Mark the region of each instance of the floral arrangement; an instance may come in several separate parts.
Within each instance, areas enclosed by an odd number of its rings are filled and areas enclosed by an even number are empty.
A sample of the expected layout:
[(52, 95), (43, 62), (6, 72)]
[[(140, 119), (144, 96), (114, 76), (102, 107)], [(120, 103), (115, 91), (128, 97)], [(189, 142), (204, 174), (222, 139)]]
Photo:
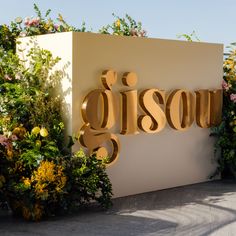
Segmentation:
[(224, 92), (223, 101), (224, 106), (223, 107), (223, 111), (222, 122), (220, 126), (213, 129), (212, 135), (217, 136), (216, 146), (216, 150), (220, 150), (220, 154), (218, 160), (219, 165), (218, 166), (217, 173), (221, 173), (222, 177), (225, 178), (231, 177), (236, 178), (236, 47), (235, 49), (236, 44), (233, 43), (230, 48), (229, 54), (227, 56), (224, 61), (223, 69), (224, 71), (222, 86)]
[[(23, 19), (19, 17), (9, 26), (0, 24), (0, 153), (0, 206), (6, 204), (10, 207), (14, 214), (21, 215), (26, 219), (36, 221), (45, 217), (74, 209), (92, 201), (96, 201), (104, 207), (111, 206), (112, 187), (105, 170), (105, 160), (97, 160), (95, 154), (87, 156), (82, 149), (75, 153), (70, 153), (70, 146), (65, 145), (63, 130), (64, 126), (61, 115), (62, 98), (53, 96), (55, 87), (60, 82), (62, 71), (51, 71), (60, 58), (53, 58), (51, 52), (37, 48), (32, 48), (28, 55), (30, 64), (26, 66), (15, 53), (17, 37), (31, 36), (52, 33), (74, 31), (86, 32), (85, 22), (80, 29), (67, 24), (60, 14), (57, 19), (57, 25), (49, 16), (51, 9), (43, 16), (36, 4), (33, 5), (37, 16)], [(224, 62), (224, 76), (222, 86), (224, 93), (224, 102), (222, 124), (212, 130), (212, 135), (217, 136), (216, 149), (220, 151), (217, 173), (221, 173), (223, 177), (232, 176), (236, 179), (236, 49), (233, 43), (231, 49)], [(142, 24), (137, 22), (127, 14), (123, 19), (113, 14), (115, 18), (114, 22), (100, 29), (99, 33), (137, 37), (146, 37), (146, 31), (142, 29)], [(195, 38), (199, 41), (194, 31), (190, 36), (185, 34), (179, 36), (191, 41)], [(47, 116), (48, 112), (52, 115)]]
[(99, 32), (103, 34), (109, 34), (125, 36), (140, 37), (146, 37), (146, 31), (142, 29), (142, 25), (141, 22), (138, 22), (138, 23), (127, 14), (126, 13), (125, 18), (121, 18), (113, 14), (113, 15), (116, 19), (111, 25), (109, 24), (106, 26), (102, 27)]
[[(20, 16), (9, 26), (0, 24), (0, 147), (0, 206), (5, 204), (12, 210), (14, 214), (22, 216), (27, 220), (37, 221), (45, 217), (74, 209), (92, 201), (96, 201), (104, 207), (111, 206), (112, 187), (105, 170), (105, 160), (97, 160), (95, 154), (87, 156), (82, 149), (75, 153), (70, 153), (70, 148), (74, 141), (71, 137), (70, 145), (66, 146), (63, 132), (64, 126), (61, 115), (62, 99), (58, 96), (53, 96), (54, 91), (61, 79), (62, 71), (53, 71), (53, 67), (60, 59), (54, 58), (49, 51), (33, 47), (28, 54), (28, 66), (15, 54), (17, 37), (31, 36), (52, 33), (72, 31), (86, 32), (85, 22), (80, 29), (68, 25), (60, 14), (57, 19), (58, 25), (49, 17), (50, 10), (43, 16), (37, 5), (33, 4), (37, 17), (27, 17), (23, 20)], [(141, 23), (137, 23), (128, 15), (123, 19), (114, 15), (117, 19), (113, 24), (102, 28), (101, 33), (139, 37), (146, 37), (146, 32), (141, 28)]]
[[(45, 16), (43, 16), (38, 6), (34, 3), (34, 9), (37, 17), (27, 17), (23, 20), (21, 17), (17, 17), (13, 23), (12, 21), (10, 26), (5, 25), (7, 24), (0, 25), (0, 46), (7, 50), (15, 50), (16, 46), (15, 42), (17, 37), (33, 36), (37, 35), (53, 33), (74, 31), (77, 32), (88, 32), (86, 28), (85, 22), (84, 21), (79, 29), (75, 27), (70, 25), (66, 22), (61, 14), (59, 14), (57, 19), (57, 23), (53, 22), (55, 21), (49, 17), (51, 10), (49, 9), (46, 11)], [(99, 30), (99, 33), (105, 34), (109, 34), (125, 36), (142, 37), (146, 37), (146, 31), (142, 29), (142, 25), (141, 22), (137, 22), (127, 14), (125, 18), (121, 18), (113, 14), (116, 19), (111, 25), (108, 25)]]
[(17, 17), (14, 22), (12, 21), (10, 26), (5, 25), (0, 25), (0, 45), (7, 50), (15, 50), (16, 46), (15, 42), (17, 37), (33, 36), (38, 35), (53, 33), (62, 32), (67, 32), (71, 31), (84, 32), (86, 31), (86, 27), (83, 21), (81, 28), (76, 28), (68, 24), (64, 19), (60, 13), (57, 19), (57, 23), (53, 22), (55, 21), (49, 17), (51, 11), (52, 10), (48, 9), (44, 17), (36, 4), (34, 4), (34, 9), (37, 17), (27, 17), (23, 20), (21, 17)]
[[(82, 24), (82, 28), (80, 29), (74, 27), (69, 25), (64, 19), (60, 13), (57, 18), (58, 24), (54, 23), (54, 22), (49, 16), (51, 9), (48, 9), (44, 17), (43, 17), (41, 12), (37, 5), (35, 3), (34, 5), (34, 9), (36, 13), (37, 17), (26, 17), (23, 22), (23, 20), (20, 16), (15, 19), (15, 23), (12, 23), (12, 28), (19, 32), (19, 36), (23, 37), (27, 36), (31, 36), (45, 34), (61, 32), (75, 31), (79, 31), (82, 32), (86, 31), (85, 23)], [(24, 22), (23, 26), (22, 25)]]
[(18, 56), (11, 51), (0, 50), (0, 90), (1, 94), (0, 99), (0, 203), (4, 203), (8, 204), (14, 214), (20, 215), (29, 220), (39, 220), (43, 217), (57, 214), (61, 212), (71, 210), (93, 200), (98, 202), (104, 207), (109, 207), (111, 203), (112, 190), (111, 185), (105, 170), (105, 162), (96, 159), (95, 155), (90, 156), (86, 156), (82, 150), (76, 153), (70, 153), (70, 149), (65, 147), (63, 131), (64, 127), (61, 116), (60, 104), (62, 101), (59, 96), (53, 96), (55, 87), (60, 81), (62, 71), (51, 71), (60, 58), (53, 58), (52, 54), (48, 51), (37, 48), (32, 48), (28, 55), (29, 66), (25, 66)]

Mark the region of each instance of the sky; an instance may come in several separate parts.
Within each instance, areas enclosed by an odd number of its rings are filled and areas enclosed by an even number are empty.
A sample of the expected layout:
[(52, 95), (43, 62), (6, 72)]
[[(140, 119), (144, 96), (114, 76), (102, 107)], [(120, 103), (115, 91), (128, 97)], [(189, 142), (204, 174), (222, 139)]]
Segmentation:
[(33, 3), (37, 4), (44, 14), (48, 8), (52, 10), (51, 17), (55, 19), (60, 12), (68, 23), (74, 26), (80, 26), (84, 20), (88, 29), (97, 32), (103, 25), (111, 24), (114, 20), (112, 13), (122, 17), (127, 13), (137, 21), (141, 21), (144, 29), (147, 30), (148, 36), (154, 38), (177, 39), (177, 35), (184, 34), (191, 34), (194, 30), (201, 41), (205, 42), (222, 43), (226, 46), (232, 42), (236, 42), (236, 0), (120, 0), (116, 1), (108, 0), (40, 0), (0, 0), (0, 24), (4, 23), (8, 24), (18, 16), (24, 17), (29, 16), (35, 16), (33, 7)]

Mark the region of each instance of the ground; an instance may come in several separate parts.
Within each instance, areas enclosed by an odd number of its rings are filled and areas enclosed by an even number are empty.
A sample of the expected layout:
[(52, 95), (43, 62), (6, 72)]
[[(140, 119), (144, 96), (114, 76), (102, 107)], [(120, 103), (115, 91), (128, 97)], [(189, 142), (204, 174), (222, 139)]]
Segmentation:
[(79, 236), (77, 235), (86, 236), (154, 236), (158, 235), (183, 236), (206, 236), (210, 235), (217, 236), (236, 236), (236, 182), (228, 181), (214, 181), (210, 182), (153, 192), (138, 195), (115, 199), (113, 207), (107, 211), (103, 211), (95, 207), (91, 207), (78, 213), (61, 217), (55, 217), (39, 223), (29, 223), (12, 217), (8, 211), (0, 211), (0, 235), (3, 236), (55, 236)]

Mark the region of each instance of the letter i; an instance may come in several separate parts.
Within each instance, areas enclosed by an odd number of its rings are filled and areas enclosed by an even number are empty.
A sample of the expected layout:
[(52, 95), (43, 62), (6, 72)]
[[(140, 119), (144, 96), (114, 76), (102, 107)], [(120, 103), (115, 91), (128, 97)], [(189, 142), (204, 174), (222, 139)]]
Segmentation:
[[(120, 92), (122, 97), (121, 108), (121, 131), (120, 133), (124, 135), (131, 134), (137, 134), (139, 133), (137, 129), (137, 112), (138, 107), (137, 90), (127, 90), (129, 91), (124, 91)], [(123, 85), (130, 87), (135, 86), (137, 82), (137, 76), (134, 72), (128, 72), (123, 74), (122, 81)]]

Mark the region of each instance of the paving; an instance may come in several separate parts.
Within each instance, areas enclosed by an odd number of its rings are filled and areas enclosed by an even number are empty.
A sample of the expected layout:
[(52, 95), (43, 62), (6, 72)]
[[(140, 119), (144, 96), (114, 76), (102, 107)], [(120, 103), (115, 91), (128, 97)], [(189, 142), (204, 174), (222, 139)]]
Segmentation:
[(111, 236), (154, 236), (158, 235), (185, 236), (206, 236), (210, 235), (219, 236), (236, 236), (236, 181), (213, 181), (210, 182), (175, 188), (153, 192), (126, 197), (120, 198), (114, 200), (114, 205), (111, 209), (104, 211), (96, 207), (91, 207), (78, 213), (61, 217), (50, 218), (49, 220), (36, 223), (28, 222), (14, 218), (6, 211), (0, 211), (0, 236), (55, 236)]

